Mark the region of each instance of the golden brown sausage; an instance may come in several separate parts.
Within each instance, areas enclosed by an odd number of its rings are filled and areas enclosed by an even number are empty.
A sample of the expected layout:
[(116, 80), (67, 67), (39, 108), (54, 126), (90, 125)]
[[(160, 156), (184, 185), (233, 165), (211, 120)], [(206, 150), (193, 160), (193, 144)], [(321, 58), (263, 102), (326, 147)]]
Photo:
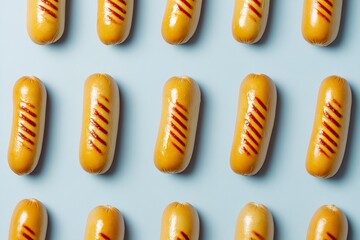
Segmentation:
[(25, 76), (21, 78), (15, 83), (13, 93), (13, 117), (12, 130), (8, 153), (8, 162), (10, 167), (16, 174), (20, 175), (29, 174), (34, 170), (38, 163), (41, 152), (45, 125), (46, 103), (47, 93), (44, 85), (38, 78)]
[(253, 203), (248, 203), (241, 211), (238, 217), (236, 228), (235, 240), (255, 239), (268, 240), (273, 240), (274, 232), (274, 227), (273, 218), (271, 213), (265, 205)]
[(302, 32), (305, 40), (312, 44), (323, 46), (326, 46), (332, 43), (337, 37), (340, 25), (342, 5), (343, 0), (304, 0), (303, 18), (302, 27)]
[(350, 118), (352, 98), (350, 86), (346, 80), (337, 76), (330, 76), (323, 81), (320, 87), (313, 130), (308, 150), (306, 165), (307, 170), (310, 174), (318, 177), (327, 178), (331, 177), (336, 174), (342, 162), (346, 146)]
[(161, 120), (157, 142), (155, 149), (154, 159), (156, 167), (161, 171), (171, 173), (178, 173), (183, 171), (189, 163), (192, 155), (195, 139), (200, 105), (201, 95), (199, 87), (195, 81), (188, 77), (173, 77), (166, 82), (163, 91), (163, 103)]
[(198, 23), (200, 15), (201, 10), (202, 0), (167, 0), (167, 4), (165, 13), (163, 18), (162, 27), (162, 35), (165, 41), (171, 44), (182, 44), (187, 42), (193, 35), (196, 30)]
[(46, 236), (47, 227), (48, 221), (48, 217), (46, 209), (44, 205), (39, 201), (35, 199), (24, 199), (18, 203), (14, 211), (12, 216), (9, 234), (9, 240), (17, 240), (21, 239), (34, 240), (45, 240)]
[(249, 74), (243, 81), (240, 87), (240, 91), (238, 103), (239, 107), (238, 108), (237, 120), (230, 162), (234, 172), (244, 175), (254, 175), (260, 170), (265, 160), (274, 122), (276, 110), (277, 94), (275, 85), (271, 79), (265, 75)]
[(83, 169), (90, 173), (101, 174), (106, 172), (110, 167), (113, 161), (116, 144), (120, 106), (119, 91), (117, 84), (112, 78), (112, 77), (106, 74), (92, 74), (85, 82), (84, 94), (83, 117), (82, 131), (80, 145), (80, 161)]
[(49, 44), (57, 41), (62, 35), (64, 31), (65, 21), (65, 0), (28, 0), (27, 19), (27, 27), (28, 33), (30, 37), (35, 43), (43, 45), (44, 44)]
[(98, 206), (93, 209), (90, 213), (88, 217), (85, 235), (85, 240), (123, 240), (124, 238), (125, 229), (124, 224), (124, 220), (120, 212), (117, 208), (109, 206)]
[(126, 40), (130, 32), (132, 22), (133, 8), (133, 0), (98, 0), (98, 12), (97, 29), (98, 35), (100, 39), (103, 43), (107, 45), (114, 44), (119, 44)]
[(326, 239), (337, 240), (346, 240), (348, 233), (348, 224), (347, 219), (344, 213), (340, 209), (333, 205), (325, 205), (319, 208), (312, 218), (309, 226), (307, 236), (307, 240), (322, 240)]
[(173, 202), (167, 206), (163, 213), (162, 219), (161, 232), (161, 240), (199, 240), (199, 218), (196, 210), (191, 204), (187, 203), (183, 203)]
[(233, 37), (239, 42), (252, 44), (258, 42), (261, 38), (265, 30), (267, 23), (270, 1), (271, 0), (235, 0), (235, 5), (232, 25), (232, 29)]

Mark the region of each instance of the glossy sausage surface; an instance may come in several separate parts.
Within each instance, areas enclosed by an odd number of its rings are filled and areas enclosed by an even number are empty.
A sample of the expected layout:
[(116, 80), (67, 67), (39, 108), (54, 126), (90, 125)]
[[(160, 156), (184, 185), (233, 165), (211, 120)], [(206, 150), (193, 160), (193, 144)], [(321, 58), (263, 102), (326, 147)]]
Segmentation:
[(130, 32), (132, 21), (134, 0), (98, 0), (98, 12), (97, 29), (98, 35), (101, 41), (106, 45), (119, 44), (126, 40)]
[(28, 0), (27, 15), (27, 27), (28, 33), (33, 42), (41, 45), (53, 43), (57, 41), (62, 35), (64, 31), (65, 23), (65, 0)]
[(85, 240), (124, 240), (125, 227), (124, 220), (120, 212), (117, 208), (109, 206), (98, 206), (93, 209), (90, 213), (88, 217), (85, 234)]
[(80, 162), (84, 170), (90, 173), (99, 174), (105, 173), (110, 167), (113, 161), (115, 151), (119, 117), (120, 103), (119, 90), (117, 84), (112, 77), (106, 74), (93, 74), (85, 81), (83, 107), (83, 116), (82, 131), (80, 145)]
[(261, 74), (249, 74), (243, 81), (240, 87), (240, 91), (238, 103), (238, 110), (236, 126), (230, 160), (231, 167), (234, 172), (244, 175), (254, 175), (260, 170), (265, 160), (270, 140), (274, 122), (276, 110), (277, 94), (275, 84), (268, 76)]
[(235, 240), (251, 240), (255, 239), (264, 240), (273, 240), (274, 234), (274, 227), (273, 218), (271, 213), (265, 205), (253, 203), (248, 203), (241, 211), (238, 217), (236, 228)]
[(192, 37), (196, 30), (199, 21), (200, 15), (201, 10), (202, 0), (167, 0), (166, 8), (162, 23), (162, 35), (165, 41), (171, 44), (181, 44), (185, 43)]
[(258, 42), (261, 38), (266, 28), (269, 10), (270, 0), (235, 0), (235, 5), (232, 25), (232, 29), (233, 37), (239, 42), (252, 44)]
[(44, 205), (39, 201), (35, 199), (24, 199), (18, 203), (13, 213), (10, 226), (9, 236), (9, 240), (45, 240), (46, 236), (47, 227), (48, 221), (48, 217), (46, 209)]
[(311, 175), (324, 178), (329, 178), (336, 174), (341, 165), (344, 156), (346, 145), (350, 119), (352, 96), (350, 86), (346, 80), (337, 76), (331, 76), (323, 80), (319, 90), (318, 99), (312, 135), (310, 141), (307, 155), (306, 166), (307, 170)]
[(326, 239), (333, 240), (346, 240), (348, 233), (348, 224), (347, 219), (344, 213), (340, 209), (333, 205), (325, 205), (320, 207), (314, 215), (311, 220), (308, 230), (307, 236), (307, 240), (322, 240)]
[(21, 78), (15, 83), (13, 91), (13, 118), (12, 129), (8, 153), (8, 162), (11, 169), (18, 175), (22, 175), (31, 173), (37, 165), (40, 157), (42, 146), (45, 125), (46, 103), (47, 93), (44, 85), (38, 78), (25, 76)]
[(154, 161), (157, 168), (161, 171), (171, 173), (177, 173), (181, 172), (186, 168), (190, 161), (194, 147), (201, 97), (200, 88), (194, 80), (188, 77), (173, 77), (166, 82), (163, 91), (163, 103), (161, 120), (154, 156)]
[(304, 0), (302, 28), (302, 32), (305, 40), (312, 44), (323, 46), (326, 46), (332, 43), (337, 37), (340, 26), (341, 17), (342, 5), (343, 0)]
[(187, 203), (183, 203), (173, 202), (167, 206), (163, 213), (162, 220), (161, 231), (161, 235), (160, 240), (199, 240), (199, 233), (200, 229), (199, 225), (199, 218), (196, 210), (191, 204)]

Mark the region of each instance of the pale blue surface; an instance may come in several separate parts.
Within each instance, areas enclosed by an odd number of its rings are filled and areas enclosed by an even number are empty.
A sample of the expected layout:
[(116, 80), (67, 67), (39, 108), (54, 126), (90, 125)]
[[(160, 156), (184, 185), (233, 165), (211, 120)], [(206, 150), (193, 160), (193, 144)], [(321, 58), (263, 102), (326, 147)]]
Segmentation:
[[(241, 208), (250, 201), (266, 204), (272, 212), (275, 220), (275, 240), (300, 240), (305, 238), (309, 221), (315, 210), (323, 204), (332, 203), (343, 209), (349, 219), (350, 227), (349, 240), (360, 239), (360, 207), (359, 203), (360, 175), (360, 131), (359, 124), (360, 69), (359, 65), (360, 41), (360, 0), (345, 0), (340, 34), (337, 41), (330, 47), (322, 48), (309, 45), (301, 36), (302, 1), (272, 0), (268, 27), (262, 43), (252, 46), (240, 44), (231, 37), (231, 23), (234, 1), (205, 0), (197, 34), (191, 43), (183, 46), (170, 46), (161, 38), (160, 29), (166, 0), (137, 0), (131, 37), (122, 46), (105, 46), (98, 39), (96, 32), (96, 1), (80, 0), (68, 2), (65, 34), (59, 43), (49, 46), (39, 46), (30, 41), (26, 31), (26, 1), (0, 1), (0, 110), (0, 239), (7, 239), (10, 220), (15, 205), (23, 198), (35, 197), (45, 203), (49, 213), (48, 240), (82, 240), (87, 216), (92, 208), (100, 204), (114, 205), (122, 211), (126, 225), (126, 240), (159, 239), (162, 210), (172, 201), (188, 201), (197, 208), (201, 219), (201, 240), (218, 240), (233, 239), (236, 218)], [(276, 123), (266, 164), (258, 176), (252, 177), (239, 176), (230, 171), (229, 160), (236, 118), (238, 91), (242, 79), (251, 72), (267, 74), (276, 82), (278, 93), (278, 105)], [(160, 118), (162, 86), (167, 79), (176, 75), (189, 75), (199, 82), (202, 93), (201, 112), (195, 153), (188, 171), (179, 175), (168, 175), (160, 173), (153, 164), (153, 154)], [(338, 176), (329, 180), (318, 180), (305, 171), (305, 157), (312, 127), (318, 88), (323, 79), (333, 73), (349, 79), (353, 93), (353, 106), (350, 133), (346, 157)], [(121, 95), (121, 123), (115, 163), (110, 173), (103, 176), (93, 176), (83, 171), (79, 165), (78, 150), (81, 126), (83, 85), (85, 78), (96, 72), (110, 73), (118, 83)], [(8, 167), (7, 153), (12, 117), (12, 88), (15, 81), (23, 75), (35, 75), (44, 81), (48, 91), (48, 110), (45, 141), (40, 164), (34, 175), (23, 177), (16, 176)]]

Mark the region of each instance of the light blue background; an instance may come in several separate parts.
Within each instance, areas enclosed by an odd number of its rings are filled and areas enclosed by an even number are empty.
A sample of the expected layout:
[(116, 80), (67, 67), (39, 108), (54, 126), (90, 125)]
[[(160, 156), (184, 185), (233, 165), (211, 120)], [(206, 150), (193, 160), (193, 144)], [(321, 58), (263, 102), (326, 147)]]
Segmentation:
[[(126, 225), (126, 240), (159, 239), (162, 210), (172, 201), (188, 201), (197, 208), (201, 221), (201, 240), (218, 240), (233, 239), (237, 215), (246, 202), (253, 201), (267, 205), (275, 218), (275, 240), (305, 239), (309, 221), (316, 209), (324, 204), (335, 204), (346, 212), (350, 226), (349, 239), (360, 239), (360, 207), (359, 203), (360, 175), (360, 130), (359, 125), (360, 63), (360, 0), (344, 0), (341, 30), (337, 41), (329, 47), (323, 48), (309, 45), (301, 36), (302, 0), (272, 0), (267, 31), (260, 44), (250, 46), (238, 43), (232, 38), (231, 27), (234, 1), (204, 0), (201, 18), (197, 33), (191, 43), (181, 46), (172, 46), (163, 41), (160, 30), (166, 0), (136, 0), (131, 36), (125, 44), (118, 46), (104, 46), (96, 35), (96, 1), (79, 0), (67, 2), (66, 32), (60, 42), (50, 46), (38, 46), (29, 39), (26, 30), (26, 1), (0, 1), (0, 160), (0, 238), (6, 240), (13, 208), (22, 198), (36, 197), (46, 205), (49, 215), (48, 240), (83, 239), (87, 216), (91, 209), (100, 204), (114, 205), (122, 211)], [(240, 83), (245, 76), (251, 72), (267, 74), (276, 82), (278, 93), (277, 117), (266, 164), (256, 177), (243, 177), (231, 172), (229, 158), (234, 132)], [(195, 149), (190, 167), (184, 174), (169, 175), (158, 172), (153, 163), (153, 154), (160, 118), (162, 86), (167, 79), (177, 75), (189, 75), (199, 83), (202, 93), (201, 112)], [(320, 180), (309, 175), (305, 169), (305, 157), (312, 128), (318, 89), (322, 79), (333, 74), (343, 76), (350, 82), (353, 93), (353, 104), (349, 139), (345, 158), (339, 173), (331, 180)], [(114, 165), (109, 174), (96, 176), (83, 172), (78, 159), (78, 149), (81, 129), (83, 85), (86, 78), (95, 72), (105, 72), (113, 76), (118, 83), (121, 95), (121, 113), (119, 137)], [(48, 102), (45, 139), (40, 164), (33, 175), (19, 177), (8, 168), (7, 155), (12, 119), (12, 89), (15, 81), (23, 75), (35, 75), (44, 81), (48, 92)]]

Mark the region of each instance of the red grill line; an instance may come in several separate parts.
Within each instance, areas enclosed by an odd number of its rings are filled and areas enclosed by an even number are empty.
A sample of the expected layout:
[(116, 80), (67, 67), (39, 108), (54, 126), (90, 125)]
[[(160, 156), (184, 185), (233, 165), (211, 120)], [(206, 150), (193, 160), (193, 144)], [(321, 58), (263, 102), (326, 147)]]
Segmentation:
[(244, 145), (242, 148), (242, 150), (249, 156), (251, 156), (251, 154), (245, 147)]
[(99, 136), (93, 131), (91, 129), (90, 133), (94, 138), (104, 145), (107, 146), (107, 143)]
[(247, 146), (249, 146), (250, 149), (256, 154), (258, 154), (257, 150), (253, 147), (249, 141), (248, 141), (245, 137), (244, 142)]
[(334, 154), (336, 152), (321, 138), (319, 138), (319, 140), (320, 144), (321, 144), (325, 147), (332, 153)]
[(335, 109), (330, 103), (326, 103), (326, 105), (334, 114), (340, 118), (342, 118), (342, 114)]
[(264, 120), (265, 120), (265, 117), (260, 111), (253, 103), (252, 106), (252, 107), (255, 112)]
[(90, 120), (91, 124), (92, 124), (102, 132), (107, 135), (108, 134), (107, 130), (106, 130), (98, 124), (95, 120), (91, 118)]
[(23, 232), (21, 234), (28, 240), (34, 240), (32, 237), (27, 234)]
[(192, 7), (190, 3), (185, 0), (179, 0), (189, 8), (192, 9)]
[(330, 19), (317, 9), (317, 11), (318, 15), (319, 15), (325, 19), (326, 21), (330, 23)]
[(40, 10), (41, 10), (46, 13), (50, 15), (55, 18), (57, 18), (57, 15), (55, 13), (48, 9), (40, 5), (39, 6)]
[(108, 0), (108, 1), (113, 7), (117, 9), (124, 14), (126, 14), (126, 10), (124, 9), (113, 1), (112, 0)]
[(262, 130), (263, 128), (263, 126), (262, 125), (252, 113), (251, 112), (248, 114), (252, 121), (253, 120)]
[(173, 142), (171, 142), (176, 149), (182, 154), (184, 154), (184, 151), (178, 146)]
[(332, 7), (333, 7), (333, 3), (329, 0), (324, 0), (326, 3)]
[(20, 142), (21, 146), (24, 147), (30, 151), (32, 151), (32, 149), (27, 146), (22, 142)]
[(174, 124), (172, 123), (174, 122), (170, 122), (170, 126), (174, 129), (184, 138), (186, 138), (186, 135)]
[(110, 111), (105, 105), (98, 101), (97, 103), (100, 108), (101, 108), (108, 113), (110, 113)]
[(249, 126), (249, 127), (255, 134), (260, 140), (261, 138), (261, 136), (258, 131), (254, 128), (250, 122), (246, 120), (246, 125)]
[(24, 224), (23, 223), (23, 228), (24, 228), (33, 235), (35, 235), (35, 233), (31, 228)]
[(46, 5), (52, 8), (57, 11), (58, 9), (59, 8), (50, 1), (48, 0), (41, 0), (41, 2), (42, 2)]
[(333, 240), (337, 240), (337, 238), (330, 233), (328, 232), (325, 233)]
[(331, 138), (332, 137), (328, 135), (325, 131), (321, 131), (321, 133), (327, 140), (328, 138), (328, 141), (332, 143), (335, 147), (337, 147), (337, 143)]
[(34, 142), (30, 139), (20, 132), (18, 132), (18, 136), (24, 140), (28, 142), (32, 145), (34, 145)]
[(255, 139), (251, 134), (250, 132), (246, 130), (246, 132), (245, 132), (248, 137), (258, 146), (259, 145), (257, 141)]
[(180, 108), (186, 112), (188, 112), (187, 108), (181, 104), (177, 102), (175, 104), (180, 107)]
[(331, 16), (332, 14), (332, 12), (325, 6), (319, 1), (318, 2), (318, 6)]
[(184, 13), (184, 14), (190, 18), (191, 18), (191, 14), (189, 13), (183, 8), (178, 4), (177, 5), (180, 11)]
[(260, 19), (262, 16), (262, 15), (255, 7), (250, 4), (248, 4), (249, 9), (251, 9)]
[(118, 0), (126, 6), (127, 5), (125, 1), (123, 0)]
[[(112, 14), (121, 20), (124, 21), (124, 17), (119, 14), (115, 11), (110, 8), (106, 9)], [(111, 19), (110, 16), (109, 18)]]
[(325, 122), (327, 121), (323, 121), (323, 125), (337, 138), (339, 138), (339, 134), (329, 125)]
[(178, 119), (175, 115), (171, 114), (172, 119), (174, 119), (183, 129), (187, 130), (187, 126), (183, 123), (179, 120), (181, 119)]
[(254, 0), (252, 1), (260, 7), (262, 7), (262, 5), (260, 1), (258, 0)]
[(29, 129), (24, 125), (21, 123), (20, 124), (20, 129), (22, 130), (33, 137), (37, 136), (36, 135), (34, 132)]
[(321, 153), (325, 155), (325, 156), (329, 158), (329, 155), (320, 147), (318, 147), (318, 148), (320, 152)]
[(326, 117), (327, 118), (335, 125), (338, 127), (340, 127), (340, 124), (328, 113), (325, 109), (324, 113)]
[(188, 118), (175, 107), (172, 109), (181, 117), (186, 121), (188, 121)]
[(109, 99), (106, 97), (102, 95), (99, 96), (102, 98), (107, 102), (109, 102)]
[(100, 118), (101, 120), (107, 124), (109, 123), (107, 119), (103, 116), (95, 109), (94, 111), (94, 115)]
[(338, 100), (332, 99), (333, 103), (334, 103), (340, 108), (341, 108), (341, 104), (337, 101)]
[(181, 234), (185, 239), (186, 240), (190, 240), (190, 239), (186, 233), (182, 231), (180, 232)]
[(20, 113), (20, 118), (22, 119), (34, 127), (36, 127), (36, 123), (24, 115), (25, 114)]
[(265, 238), (259, 233), (255, 231), (253, 231), (254, 235), (256, 236), (261, 240), (265, 240)]
[(93, 144), (95, 143), (91, 140), (88, 141), (88, 142), (95, 150), (101, 154), (102, 154), (102, 152), (100, 148), (95, 145), (97, 144)]
[(105, 234), (101, 232), (100, 235), (101, 237), (107, 240), (111, 240), (112, 239)]
[(260, 99), (261, 98), (255, 97), (255, 99), (260, 105), (263, 109), (267, 111), (267, 107), (266, 106)]
[(20, 109), (24, 111), (33, 117), (35, 118), (38, 116), (36, 114), (24, 106), (20, 106)]
[(173, 132), (170, 130), (170, 132), (171, 136), (177, 140), (181, 145), (185, 147), (186, 146), (184, 142)]

